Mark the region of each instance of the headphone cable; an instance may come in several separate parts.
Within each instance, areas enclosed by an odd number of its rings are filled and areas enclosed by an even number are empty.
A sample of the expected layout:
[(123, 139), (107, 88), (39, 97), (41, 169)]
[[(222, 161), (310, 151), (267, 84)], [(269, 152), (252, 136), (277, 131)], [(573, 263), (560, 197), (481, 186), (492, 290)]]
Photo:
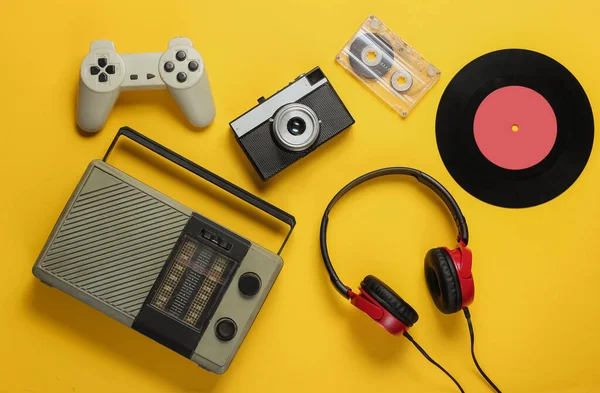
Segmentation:
[(496, 386), (492, 380), (487, 376), (480, 366), (476, 358), (474, 350), (474, 331), (471, 319), (470, 311), (467, 306), (463, 311), (467, 321), (470, 335), (471, 348), (471, 352), (474, 363), (476, 367), (481, 375), (486, 381), (497, 393), (501, 393), (500, 389)]
[(465, 393), (465, 392), (457, 380), (446, 370), (439, 364), (429, 356), (426, 352), (414, 339), (406, 330), (403, 334), (417, 349), (426, 359), (447, 375), (456, 385), (459, 389), (461, 393)]

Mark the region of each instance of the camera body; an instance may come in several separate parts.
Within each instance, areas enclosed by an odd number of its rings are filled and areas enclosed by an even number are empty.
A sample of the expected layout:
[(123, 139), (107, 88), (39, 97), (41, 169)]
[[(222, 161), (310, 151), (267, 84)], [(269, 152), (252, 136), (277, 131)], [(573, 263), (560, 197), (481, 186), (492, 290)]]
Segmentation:
[(267, 180), (314, 150), (353, 124), (354, 120), (326, 77), (318, 66), (307, 73), (299, 76), (286, 87), (267, 99), (263, 97), (258, 99), (259, 104), (230, 123), (232, 129), (238, 142), (262, 179)]

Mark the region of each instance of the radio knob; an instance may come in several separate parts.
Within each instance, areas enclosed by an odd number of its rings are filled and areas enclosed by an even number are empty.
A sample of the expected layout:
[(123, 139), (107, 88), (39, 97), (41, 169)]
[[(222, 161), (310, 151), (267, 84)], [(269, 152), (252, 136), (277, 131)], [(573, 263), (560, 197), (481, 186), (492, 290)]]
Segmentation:
[(221, 318), (216, 322), (215, 327), (215, 333), (218, 339), (222, 341), (229, 341), (234, 338), (237, 332), (237, 325), (232, 319), (228, 318)]
[(248, 296), (252, 296), (256, 295), (259, 291), (261, 286), (261, 281), (259, 276), (255, 273), (251, 272), (248, 272), (241, 275), (239, 279), (238, 284), (239, 289), (244, 295)]

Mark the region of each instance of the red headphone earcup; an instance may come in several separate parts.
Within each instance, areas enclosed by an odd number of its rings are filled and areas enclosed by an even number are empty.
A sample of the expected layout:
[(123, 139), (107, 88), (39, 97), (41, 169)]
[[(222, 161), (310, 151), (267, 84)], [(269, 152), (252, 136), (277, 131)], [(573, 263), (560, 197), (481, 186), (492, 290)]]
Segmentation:
[(427, 285), (431, 296), (436, 306), (442, 313), (449, 314), (462, 310), (462, 300), (461, 285), (457, 270), (449, 251), (442, 247), (429, 250), (425, 257), (424, 272)]
[(457, 249), (450, 251), (450, 255), (452, 256), (454, 262), (458, 273), (458, 277), (461, 285), (462, 303), (462, 308), (464, 309), (473, 303), (475, 290), (474, 285), (474, 280), (472, 274), (472, 251), (465, 245), (461, 243)]
[(376, 277), (368, 274), (361, 283), (360, 287), (365, 292), (380, 305), (401, 322), (408, 327), (412, 327), (417, 322), (419, 317), (417, 312), (393, 290), (387, 285)]

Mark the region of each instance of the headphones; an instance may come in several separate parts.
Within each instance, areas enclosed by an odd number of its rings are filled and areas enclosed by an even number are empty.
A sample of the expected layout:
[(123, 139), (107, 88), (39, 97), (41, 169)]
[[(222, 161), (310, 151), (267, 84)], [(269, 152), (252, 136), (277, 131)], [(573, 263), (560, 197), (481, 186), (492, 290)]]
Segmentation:
[(425, 256), (424, 271), (428, 289), (435, 304), (442, 313), (450, 314), (466, 309), (474, 300), (474, 283), (471, 271), (472, 265), (472, 252), (467, 246), (469, 240), (467, 223), (455, 199), (440, 183), (430, 176), (413, 168), (403, 167), (391, 167), (373, 171), (359, 177), (348, 184), (337, 193), (328, 205), (322, 218), (320, 230), (320, 243), (323, 260), (335, 289), (356, 307), (365, 313), (393, 335), (403, 334), (418, 321), (418, 313), (393, 290), (381, 280), (372, 275), (367, 275), (360, 284), (358, 294), (342, 282), (334, 269), (328, 253), (326, 234), (330, 211), (339, 199), (355, 187), (369, 180), (388, 175), (406, 175), (411, 176), (434, 192), (444, 203), (451, 213), (458, 230), (457, 248), (440, 247), (429, 250)]

